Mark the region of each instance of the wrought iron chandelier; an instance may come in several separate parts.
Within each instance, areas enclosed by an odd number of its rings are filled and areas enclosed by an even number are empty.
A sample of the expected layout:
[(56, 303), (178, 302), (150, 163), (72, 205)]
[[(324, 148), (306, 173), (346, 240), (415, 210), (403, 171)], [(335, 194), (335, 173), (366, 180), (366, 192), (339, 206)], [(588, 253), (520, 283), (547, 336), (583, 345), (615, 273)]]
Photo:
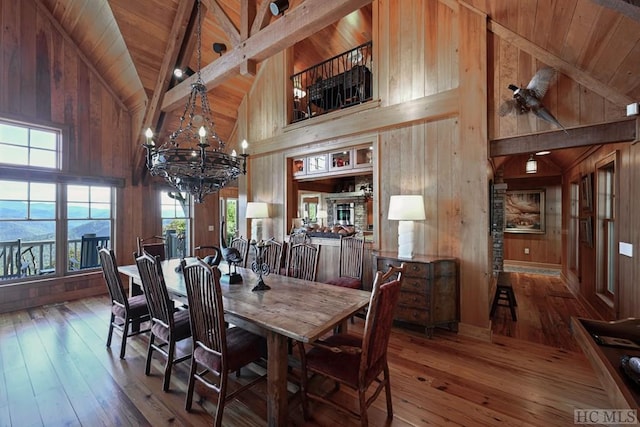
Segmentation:
[[(235, 151), (230, 154), (224, 152), (225, 145), (215, 131), (207, 96), (207, 90), (201, 75), (201, 39), (202, 21), (200, 0), (197, 0), (197, 24), (196, 28), (197, 46), (197, 81), (191, 84), (191, 91), (180, 120), (179, 128), (170, 135), (168, 140), (159, 147), (154, 146), (152, 130), (147, 128), (145, 148), (147, 152), (146, 164), (152, 176), (160, 176), (179, 191), (191, 194), (197, 203), (201, 203), (205, 196), (218, 191), (241, 174), (246, 174), (247, 148), (246, 140), (242, 144), (242, 153), (238, 156)], [(200, 107), (196, 106), (199, 99)]]

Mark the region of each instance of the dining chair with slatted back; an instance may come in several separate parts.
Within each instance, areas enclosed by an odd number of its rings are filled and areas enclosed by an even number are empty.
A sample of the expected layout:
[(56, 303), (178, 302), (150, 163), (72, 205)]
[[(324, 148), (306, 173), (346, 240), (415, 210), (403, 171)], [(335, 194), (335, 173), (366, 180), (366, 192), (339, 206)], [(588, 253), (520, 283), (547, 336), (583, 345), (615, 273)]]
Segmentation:
[(238, 250), (243, 259), (241, 267), (246, 267), (248, 262), (249, 248), (250, 248), (249, 241), (241, 236), (233, 239), (229, 246)]
[(340, 240), (339, 263), (339, 275), (327, 281), (326, 283), (338, 286), (358, 289), (362, 289), (362, 283), (364, 248), (364, 238), (355, 235), (351, 236), (341, 236)]
[(227, 394), (227, 389), (230, 372), (238, 372), (240, 368), (261, 358), (266, 348), (266, 342), (264, 338), (238, 327), (226, 328), (220, 280), (221, 272), (217, 267), (212, 267), (198, 259), (188, 263), (183, 259), (181, 263), (187, 294), (192, 332), (193, 348), (185, 406), (187, 411), (191, 411), (194, 388), (197, 381), (218, 394), (214, 425), (221, 427), (225, 403), (266, 377), (260, 376)]
[[(393, 321), (394, 312), (399, 296), (405, 268), (404, 264), (399, 267), (392, 266), (386, 273), (377, 272), (374, 282), (362, 337), (346, 333), (334, 334), (324, 340), (319, 340), (311, 344), (309, 351), (305, 352), (304, 344), (299, 341), (298, 346), (300, 351), (302, 371), (301, 380), (301, 392), (304, 417), (308, 418), (308, 399), (321, 402), (359, 418), (363, 427), (368, 425), (367, 409), (376, 399), (382, 390), (385, 388), (388, 420), (393, 418), (391, 390), (387, 357), (387, 349)], [(341, 383), (357, 391), (359, 406), (358, 412), (346, 405), (343, 400), (331, 399), (331, 393), (337, 390)], [(322, 375), (336, 382), (335, 388), (324, 395), (309, 389), (308, 372)], [(375, 390), (367, 397), (368, 388), (375, 383)]]
[[(149, 312), (145, 295), (139, 295), (128, 298), (117, 269), (117, 262), (113, 250), (106, 248), (102, 248), (97, 251), (99, 257), (104, 279), (107, 286), (111, 301), (111, 311), (110, 322), (106, 346), (110, 348), (114, 329), (118, 330), (122, 333), (122, 338), (120, 352), (120, 358), (125, 359), (126, 343), (127, 338), (142, 333), (148, 332), (150, 329), (139, 330), (140, 324), (150, 320)], [(135, 327), (130, 331), (132, 325)]]
[(159, 256), (161, 261), (167, 260), (166, 253), (166, 241), (164, 237), (155, 235), (150, 237), (144, 238), (137, 237), (137, 253), (142, 254), (144, 250), (153, 257)]
[(136, 258), (136, 262), (147, 302), (151, 318), (151, 333), (149, 341), (145, 371), (146, 376), (150, 374), (151, 363), (154, 350), (164, 356), (166, 360), (164, 371), (163, 390), (168, 392), (173, 365), (191, 358), (190, 354), (175, 357), (176, 343), (187, 338), (191, 337), (191, 333), (188, 309), (176, 310), (174, 302), (169, 296), (161, 267), (161, 261), (159, 256), (153, 257), (146, 252)]
[(287, 276), (301, 279), (309, 281), (315, 281), (317, 274), (317, 268), (319, 257), (319, 247), (309, 243), (300, 243), (292, 245), (292, 246), (289, 252), (289, 257), (286, 269)]
[(271, 274), (281, 274), (282, 265), (283, 243), (275, 240), (275, 238), (271, 238), (265, 242), (265, 247), (263, 253), (264, 262), (269, 266), (269, 270)]

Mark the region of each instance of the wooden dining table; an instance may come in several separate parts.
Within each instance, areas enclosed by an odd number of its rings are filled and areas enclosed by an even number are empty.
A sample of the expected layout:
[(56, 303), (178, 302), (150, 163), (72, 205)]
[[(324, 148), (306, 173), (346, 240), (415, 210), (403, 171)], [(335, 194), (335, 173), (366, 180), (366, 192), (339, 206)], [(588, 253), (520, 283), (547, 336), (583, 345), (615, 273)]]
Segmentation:
[[(234, 284), (221, 283), (226, 321), (266, 337), (268, 354), (267, 363), (267, 414), (269, 426), (288, 426), (287, 364), (288, 358), (288, 338), (307, 343), (313, 342), (337, 326), (346, 327), (349, 318), (368, 305), (371, 292), (346, 288), (274, 274), (262, 277), (271, 290), (252, 291), (258, 281), (258, 277), (251, 269), (237, 268), (237, 272), (242, 275), (242, 283)], [(175, 259), (162, 262), (163, 275), (170, 295), (177, 300), (187, 304), (186, 290), (182, 273), (175, 270), (180, 261)], [(130, 292), (134, 294), (141, 291), (139, 274), (136, 264), (120, 266), (118, 271), (129, 278)], [(220, 266), (223, 275), (228, 273), (228, 267), (224, 264)]]

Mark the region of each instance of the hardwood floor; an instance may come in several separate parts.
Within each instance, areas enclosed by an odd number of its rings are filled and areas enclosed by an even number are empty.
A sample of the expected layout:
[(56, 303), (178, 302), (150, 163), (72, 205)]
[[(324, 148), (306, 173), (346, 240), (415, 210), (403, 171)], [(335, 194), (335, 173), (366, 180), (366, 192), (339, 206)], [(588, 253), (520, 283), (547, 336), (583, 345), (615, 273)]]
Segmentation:
[[(206, 401), (201, 406), (194, 398), (194, 413), (184, 412), (184, 403), (188, 362), (176, 366), (168, 394), (161, 391), (161, 363), (154, 359), (151, 376), (144, 375), (147, 339), (144, 335), (130, 338), (125, 361), (118, 358), (119, 342), (115, 338), (111, 350), (105, 347), (109, 308), (106, 296), (0, 315), (0, 426), (77, 425), (95, 426), (130, 425), (211, 425), (214, 405)], [(438, 329), (433, 339), (402, 329), (394, 329), (389, 346), (389, 358), (395, 418), (387, 424), (384, 396), (380, 396), (369, 411), (371, 426), (474, 425), (526, 425), (563, 426), (573, 424), (573, 408), (610, 408), (606, 395), (582, 353), (528, 341), (520, 338), (536, 338), (540, 332), (528, 333), (528, 309), (534, 310), (524, 295), (537, 295), (539, 290), (530, 289), (540, 281), (522, 276), (519, 281), (526, 293), (516, 289), (521, 320), (509, 327), (520, 335), (516, 339), (495, 333), (493, 343), (478, 341)], [(265, 388), (264, 383), (243, 394), (225, 407), (223, 426), (264, 426), (266, 417)], [(291, 404), (290, 409), (290, 426), (357, 426), (358, 422), (323, 405), (311, 404), (313, 420), (305, 424), (299, 405)], [(552, 323), (558, 314), (567, 301), (552, 302), (553, 314), (538, 314)], [(343, 388), (337, 396), (356, 403), (355, 394)], [(359, 333), (362, 329), (362, 319), (348, 326)], [(555, 334), (559, 328), (530, 327)], [(245, 381), (253, 374), (246, 368), (240, 380)]]
[(509, 308), (499, 306), (493, 318), (492, 327), (492, 333), (551, 346), (571, 351), (581, 352), (580, 348), (572, 336), (570, 328), (571, 317), (599, 318), (598, 314), (570, 292), (559, 276), (537, 274), (517, 273), (512, 272), (510, 276), (514, 279), (512, 285), (518, 305), (516, 309), (517, 321), (512, 320)]

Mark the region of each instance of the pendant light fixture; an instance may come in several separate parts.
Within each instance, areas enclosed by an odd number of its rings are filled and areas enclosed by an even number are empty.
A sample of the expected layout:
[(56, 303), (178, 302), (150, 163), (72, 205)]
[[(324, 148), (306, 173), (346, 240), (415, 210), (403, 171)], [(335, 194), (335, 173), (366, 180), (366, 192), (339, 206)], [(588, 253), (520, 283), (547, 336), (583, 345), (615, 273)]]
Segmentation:
[(532, 174), (537, 173), (537, 162), (532, 153), (526, 163), (525, 170), (527, 174)]

